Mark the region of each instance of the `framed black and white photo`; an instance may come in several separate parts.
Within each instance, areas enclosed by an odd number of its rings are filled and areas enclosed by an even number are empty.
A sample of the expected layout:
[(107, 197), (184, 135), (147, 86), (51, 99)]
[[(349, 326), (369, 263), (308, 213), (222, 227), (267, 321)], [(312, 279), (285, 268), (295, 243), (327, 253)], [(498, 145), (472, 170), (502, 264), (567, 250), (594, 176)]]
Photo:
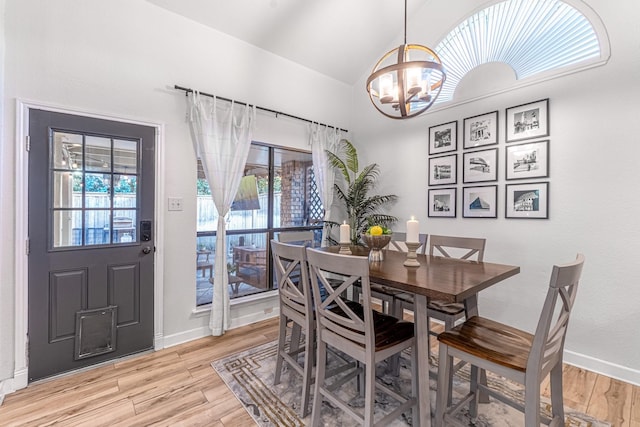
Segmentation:
[(456, 218), (456, 197), (457, 189), (453, 187), (451, 188), (446, 188), (428, 189), (428, 200), (429, 204), (428, 209), (428, 217), (439, 217)]
[(545, 99), (530, 103), (508, 108), (506, 110), (506, 143), (528, 139), (549, 136), (549, 110), (548, 112), (549, 99)]
[(506, 146), (506, 179), (509, 180), (533, 178), (545, 177), (549, 177), (549, 140), (540, 141)]
[(463, 206), (462, 215), (465, 218), (497, 218), (497, 185), (490, 185), (486, 186), (464, 187), (462, 201)]
[(457, 154), (452, 155), (449, 155), (429, 158), (428, 163), (428, 175), (429, 173), (428, 183), (430, 186), (435, 185), (457, 184)]
[(429, 149), (428, 151), (429, 155), (433, 155), (457, 150), (457, 121), (454, 121), (442, 124), (435, 126), (429, 127)]
[(498, 165), (498, 148), (490, 149), (463, 153), (463, 182), (468, 183), (494, 181), (498, 179), (497, 173)]
[(505, 218), (511, 218), (538, 219), (547, 219), (549, 216), (549, 182), (536, 182), (534, 183), (512, 184), (506, 184), (506, 203)]
[(464, 133), (463, 134), (463, 148), (465, 149), (495, 144), (498, 144), (498, 111), (492, 112), (467, 118), (464, 119), (463, 124)]

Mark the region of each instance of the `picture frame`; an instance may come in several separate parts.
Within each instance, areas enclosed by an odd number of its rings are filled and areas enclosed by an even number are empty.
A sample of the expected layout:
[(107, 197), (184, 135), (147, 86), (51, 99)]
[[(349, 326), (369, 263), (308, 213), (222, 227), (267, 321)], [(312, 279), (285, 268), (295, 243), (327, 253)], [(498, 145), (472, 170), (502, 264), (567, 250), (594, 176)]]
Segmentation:
[(505, 218), (511, 218), (534, 219), (549, 219), (549, 182), (532, 182), (534, 183), (506, 184), (505, 199)]
[(457, 154), (429, 158), (428, 163), (428, 186), (453, 184), (457, 184)]
[(465, 218), (497, 218), (497, 199), (498, 185), (488, 185), (486, 186), (463, 187), (462, 206), (462, 216)]
[(463, 183), (486, 182), (497, 181), (498, 177), (498, 151), (497, 147), (492, 149), (482, 150), (463, 153)]
[(428, 189), (428, 217), (435, 217), (456, 218), (456, 212), (457, 188), (453, 187), (448, 188), (444, 188)]
[(465, 149), (476, 148), (481, 146), (498, 144), (498, 110), (492, 112), (466, 118), (463, 121), (463, 148)]
[(549, 140), (539, 141), (506, 146), (505, 166), (506, 170), (505, 176), (506, 180), (511, 180), (535, 178), (545, 177), (549, 177)]
[(509, 143), (528, 139), (549, 136), (549, 98), (508, 108), (507, 107), (505, 116), (506, 128), (506, 142)]
[(457, 150), (457, 121), (458, 120), (430, 127), (429, 128), (429, 146), (428, 155), (434, 155)]

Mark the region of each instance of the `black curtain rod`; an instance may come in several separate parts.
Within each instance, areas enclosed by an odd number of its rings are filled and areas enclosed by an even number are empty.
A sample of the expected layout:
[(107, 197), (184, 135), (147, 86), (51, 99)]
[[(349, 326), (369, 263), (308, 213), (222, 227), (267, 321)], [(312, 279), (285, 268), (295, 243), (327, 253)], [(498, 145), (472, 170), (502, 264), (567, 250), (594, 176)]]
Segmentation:
[[(340, 128), (336, 128), (335, 126), (326, 125), (322, 123), (316, 122), (310, 120), (286, 113), (263, 107), (255, 106), (255, 108), (263, 111), (275, 114), (276, 116), (280, 115), (299, 120), (309, 123), (316, 123), (321, 126), (328, 126), (326, 127), (337, 129), (344, 132), (348, 132), (348, 130)], [(230, 102), (234, 102), (241, 105), (247, 105), (246, 103), (234, 100), (219, 96), (217, 96), (203, 92), (197, 92), (201, 95), (209, 97), (216, 97), (219, 99)], [(194, 89), (182, 87), (178, 85), (174, 85), (174, 89), (185, 91), (185, 95), (186, 94), (194, 92)]]

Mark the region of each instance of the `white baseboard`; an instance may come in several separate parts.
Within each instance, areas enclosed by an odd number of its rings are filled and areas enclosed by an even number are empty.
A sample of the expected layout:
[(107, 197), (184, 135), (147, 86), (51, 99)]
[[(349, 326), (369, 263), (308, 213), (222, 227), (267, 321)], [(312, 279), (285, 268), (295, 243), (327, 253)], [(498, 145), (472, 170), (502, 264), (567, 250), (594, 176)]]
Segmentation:
[(616, 379), (639, 386), (640, 386), (640, 371), (627, 367), (600, 360), (592, 357), (566, 350), (565, 349), (563, 357), (565, 363), (581, 368)]
[(166, 348), (181, 344), (210, 335), (210, 330), (208, 326), (202, 326), (194, 329), (170, 335), (164, 335), (164, 348)]
[[(185, 343), (193, 340), (205, 337), (210, 335), (211, 331), (208, 326), (201, 327), (171, 335), (167, 335), (163, 337), (163, 347), (156, 347), (156, 349), (170, 347)], [(258, 312), (239, 317), (232, 318), (230, 328), (228, 329), (233, 329), (275, 317), (279, 316), (279, 309), (275, 308), (267, 313), (263, 311)]]
[(24, 388), (28, 385), (28, 376), (27, 371), (28, 370), (24, 369), (19, 371), (14, 372), (14, 377), (10, 378), (0, 381), (0, 404), (1, 406), (5, 396), (18, 390)]
[(240, 327), (249, 325), (254, 323), (273, 318), (279, 316), (279, 308), (276, 307), (266, 312), (262, 311), (248, 314), (244, 316), (232, 318), (231, 322), (230, 329), (234, 329)]
[(12, 393), (14, 391), (9, 383), (12, 382), (12, 379), (8, 379), (0, 381), (0, 406), (2, 405), (5, 395)]

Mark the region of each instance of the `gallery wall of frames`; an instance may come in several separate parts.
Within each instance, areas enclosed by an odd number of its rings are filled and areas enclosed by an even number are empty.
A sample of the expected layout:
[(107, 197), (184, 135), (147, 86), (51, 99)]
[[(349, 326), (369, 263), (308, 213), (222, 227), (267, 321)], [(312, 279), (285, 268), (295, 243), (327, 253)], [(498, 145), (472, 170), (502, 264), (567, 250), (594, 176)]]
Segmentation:
[[(456, 218), (460, 210), (462, 218), (498, 218), (499, 212), (504, 212), (504, 217), (510, 219), (549, 219), (550, 136), (549, 117), (549, 98), (505, 108), (502, 118), (498, 110), (480, 114), (430, 127), (428, 134), (429, 147), (428, 152), (428, 217)], [(501, 178), (505, 184), (498, 185)]]

